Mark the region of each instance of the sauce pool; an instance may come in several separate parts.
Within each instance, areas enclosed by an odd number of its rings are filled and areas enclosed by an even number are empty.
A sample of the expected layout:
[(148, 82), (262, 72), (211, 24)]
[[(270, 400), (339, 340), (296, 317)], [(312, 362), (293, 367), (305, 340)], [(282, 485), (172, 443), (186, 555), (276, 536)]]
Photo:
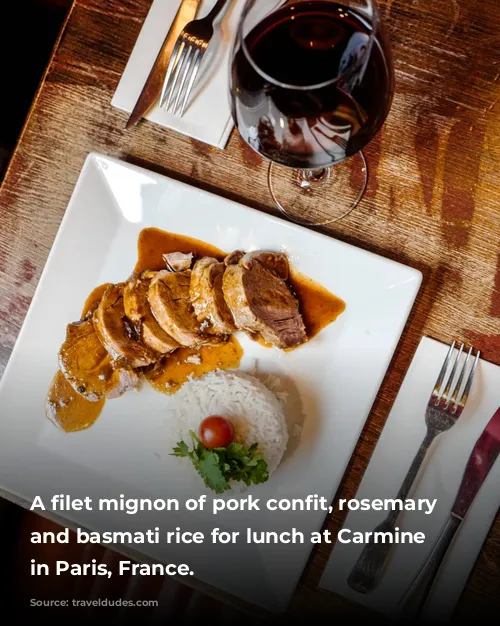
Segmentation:
[(226, 255), (223, 251), (216, 247), (203, 241), (186, 236), (172, 233), (155, 228), (145, 228), (140, 232), (138, 240), (138, 260), (134, 271), (155, 270), (165, 269), (166, 266), (162, 256), (167, 253), (180, 251), (186, 253), (192, 252), (197, 256), (210, 256), (222, 261)]
[(105, 283), (98, 286), (90, 293), (85, 302), (82, 312), (82, 319), (91, 311), (93, 307), (97, 305), (102, 298), (107, 288), (113, 284), (111, 283)]
[(92, 426), (101, 413), (105, 403), (105, 399), (95, 402), (90, 402), (81, 395), (77, 393), (67, 381), (61, 371), (58, 371), (52, 381), (47, 398), (46, 405), (46, 417), (64, 432), (74, 432), (84, 430)]
[(182, 385), (191, 377), (198, 378), (217, 369), (225, 370), (239, 367), (243, 351), (237, 339), (233, 335), (227, 342), (214, 345), (203, 345), (199, 349), (181, 348), (164, 358), (161, 362), (144, 372), (144, 376), (155, 389), (163, 393), (172, 394), (179, 390)]
[(327, 326), (336, 320), (346, 310), (346, 305), (344, 301), (330, 292), (320, 284), (308, 277), (292, 269), (290, 279), (290, 284), (300, 303), (300, 309), (307, 332), (308, 338), (311, 339)]

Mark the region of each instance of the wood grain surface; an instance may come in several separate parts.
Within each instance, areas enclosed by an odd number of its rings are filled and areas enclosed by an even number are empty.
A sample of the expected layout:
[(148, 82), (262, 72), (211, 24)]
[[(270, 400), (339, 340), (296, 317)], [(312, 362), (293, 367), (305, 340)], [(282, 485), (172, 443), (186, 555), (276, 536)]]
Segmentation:
[[(500, 365), (500, 50), (500, 3), (496, 0), (387, 0), (379, 4), (393, 43), (397, 85), (393, 109), (382, 131), (366, 150), (370, 178), (368, 191), (359, 208), (343, 221), (323, 230), (337, 238), (422, 270), (425, 281), (399, 346), (337, 495), (344, 498), (353, 498), (418, 343), (424, 334), (444, 342), (462, 340), (482, 349), (484, 358)], [(0, 193), (0, 364), (3, 371), (17, 336), (85, 157), (91, 151), (102, 152), (168, 175), (268, 212), (274, 212), (266, 181), (267, 165), (234, 134), (224, 152), (146, 122), (125, 133), (126, 114), (110, 107), (110, 101), (150, 6), (150, 0), (76, 0), (38, 93)], [(500, 609), (500, 522), (497, 518), (458, 606), (455, 617), (477, 620)], [(344, 600), (315, 588), (330, 551), (323, 545), (312, 556), (290, 610), (311, 615), (329, 606), (339, 616), (352, 609)], [(328, 522), (329, 530), (336, 532), (343, 522), (342, 514), (335, 513)]]

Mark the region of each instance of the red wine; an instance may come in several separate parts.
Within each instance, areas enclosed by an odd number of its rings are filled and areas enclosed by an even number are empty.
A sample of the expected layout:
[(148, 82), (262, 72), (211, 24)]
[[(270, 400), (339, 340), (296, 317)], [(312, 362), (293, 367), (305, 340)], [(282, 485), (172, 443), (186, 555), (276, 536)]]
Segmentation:
[(233, 115), (241, 135), (257, 152), (278, 163), (297, 168), (318, 168), (332, 165), (361, 150), (379, 130), (388, 114), (393, 97), (393, 77), (389, 46), (378, 24), (374, 27), (361, 15), (334, 2), (312, 0), (288, 4), (263, 19), (235, 49), (231, 73), (231, 90), (233, 101)]

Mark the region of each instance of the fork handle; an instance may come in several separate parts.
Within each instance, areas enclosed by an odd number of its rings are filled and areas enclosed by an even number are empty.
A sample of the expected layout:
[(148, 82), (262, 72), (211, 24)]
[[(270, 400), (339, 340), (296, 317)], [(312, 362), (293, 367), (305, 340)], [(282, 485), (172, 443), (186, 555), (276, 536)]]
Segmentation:
[[(367, 593), (373, 590), (379, 583), (393, 544), (388, 542), (380, 543), (375, 543), (372, 535), (369, 541), (365, 546), (350, 574), (347, 582), (352, 589), (361, 593)], [(429, 448), (437, 433), (429, 429), (417, 452), (395, 499), (406, 500)], [(400, 512), (394, 508), (387, 516), (374, 530), (374, 532), (386, 532), (393, 533)]]
[(227, 0), (218, 0), (214, 6), (206, 17), (207, 21), (209, 20), (213, 22), (218, 16), (221, 11), (227, 3)]
[[(435, 430), (427, 429), (427, 433), (418, 450), (399, 490), (396, 498), (404, 500), (407, 498), (413, 485), (430, 446), (438, 434)], [(399, 516), (399, 511), (391, 511), (390, 516), (393, 516), (394, 524)]]

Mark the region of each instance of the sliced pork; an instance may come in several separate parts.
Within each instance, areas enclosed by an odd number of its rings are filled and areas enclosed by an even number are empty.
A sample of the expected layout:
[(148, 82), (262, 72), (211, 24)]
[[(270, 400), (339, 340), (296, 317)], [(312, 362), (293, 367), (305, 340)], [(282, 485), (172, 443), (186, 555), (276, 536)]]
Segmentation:
[(286, 281), (289, 277), (289, 264), (287, 256), (282, 253), (263, 251), (256, 251), (247, 253), (241, 257), (240, 261), (246, 266), (251, 260), (257, 261), (268, 269), (276, 274), (280, 278)]
[(169, 270), (174, 272), (183, 271), (191, 269), (194, 258), (194, 253), (171, 252), (163, 255), (163, 260), (165, 261), (166, 265)]
[(92, 317), (67, 325), (66, 340), (62, 345), (59, 354), (59, 362), (60, 370), (76, 392), (80, 394), (90, 401), (95, 402), (103, 398), (116, 398), (136, 386), (138, 378), (134, 371), (128, 367), (115, 364), (97, 336), (92, 319)]
[[(252, 335), (260, 335), (265, 341), (283, 349), (295, 347), (307, 341), (306, 330), (299, 309), (299, 304), (285, 280), (289, 274), (288, 262), (285, 255), (278, 253), (257, 253), (253, 252), (240, 257), (232, 255), (233, 259), (226, 260), (227, 267), (223, 277), (223, 292), (225, 300), (231, 310), (236, 326)], [(235, 264), (234, 259), (238, 259)]]
[(225, 266), (233, 265), (237, 264), (245, 255), (245, 252), (238, 250), (236, 250), (231, 253), (225, 257), (224, 262)]
[(225, 301), (222, 288), (222, 284), (225, 268), (225, 264), (212, 257), (204, 257), (197, 260), (192, 270), (190, 282), (190, 297), (194, 311), (201, 326), (207, 333), (226, 335), (236, 331), (231, 311)]
[(162, 270), (155, 275), (150, 284), (148, 294), (148, 300), (155, 318), (161, 327), (180, 344), (187, 347), (196, 347), (202, 344), (213, 342), (214, 337), (204, 333), (194, 311), (190, 298), (190, 285), (191, 271), (173, 272), (166, 270)]
[(114, 361), (123, 362), (133, 368), (143, 367), (149, 365), (157, 359), (157, 355), (141, 340), (139, 332), (131, 320), (125, 315), (124, 300), (124, 284), (120, 283), (107, 288), (93, 316), (94, 326), (99, 339)]
[(172, 337), (165, 332), (156, 320), (152, 312), (148, 299), (148, 292), (150, 284), (156, 273), (147, 271), (137, 275), (132, 276), (127, 282), (123, 291), (123, 298), (125, 314), (134, 324), (139, 336), (143, 343), (159, 355), (164, 355), (173, 351), (179, 347), (179, 343)]

